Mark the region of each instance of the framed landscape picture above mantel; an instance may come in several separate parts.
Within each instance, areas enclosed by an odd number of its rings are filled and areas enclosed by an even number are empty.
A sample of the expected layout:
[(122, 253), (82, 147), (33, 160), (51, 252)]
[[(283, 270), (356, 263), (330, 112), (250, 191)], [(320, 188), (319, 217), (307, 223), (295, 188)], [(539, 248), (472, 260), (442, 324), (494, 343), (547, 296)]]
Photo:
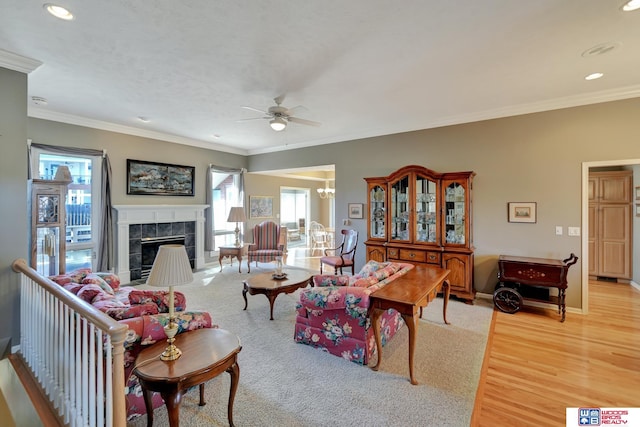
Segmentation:
[(132, 195), (153, 195), (176, 196), (194, 196), (194, 189), (195, 167), (127, 159), (127, 194)]
[(508, 222), (525, 223), (536, 223), (536, 202), (508, 202)]

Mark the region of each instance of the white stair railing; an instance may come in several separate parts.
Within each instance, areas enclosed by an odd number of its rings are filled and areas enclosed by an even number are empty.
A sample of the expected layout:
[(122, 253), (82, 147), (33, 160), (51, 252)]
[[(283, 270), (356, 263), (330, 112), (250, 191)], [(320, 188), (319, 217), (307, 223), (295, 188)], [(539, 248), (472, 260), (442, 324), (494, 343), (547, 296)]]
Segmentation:
[(70, 426), (126, 426), (123, 347), (127, 326), (119, 323), (29, 267), (25, 260), (17, 259), (12, 265), (14, 271), (21, 274), (20, 307), (21, 332), (19, 353), (64, 423)]

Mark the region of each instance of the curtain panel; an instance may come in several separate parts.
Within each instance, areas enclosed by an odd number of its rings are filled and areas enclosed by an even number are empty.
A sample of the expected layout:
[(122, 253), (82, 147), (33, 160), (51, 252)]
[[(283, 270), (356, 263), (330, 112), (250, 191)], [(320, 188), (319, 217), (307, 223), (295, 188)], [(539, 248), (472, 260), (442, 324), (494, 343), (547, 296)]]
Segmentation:
[(231, 168), (212, 165), (210, 164), (208, 169), (206, 183), (207, 192), (206, 197), (206, 204), (209, 207), (205, 209), (205, 251), (212, 251), (215, 249), (214, 222), (213, 193), (213, 173), (221, 173), (234, 174), (238, 175), (238, 195), (237, 206), (244, 206), (244, 173), (246, 173), (246, 169), (242, 168)]
[(114, 267), (114, 246), (113, 223), (111, 197), (111, 168), (109, 158), (105, 150), (88, 149), (47, 145), (31, 142), (28, 146), (28, 179), (32, 179), (32, 157), (31, 148), (37, 148), (50, 153), (66, 155), (102, 157), (101, 178), (101, 200), (100, 213), (102, 222), (99, 228), (98, 245), (96, 268), (100, 271), (112, 271)]

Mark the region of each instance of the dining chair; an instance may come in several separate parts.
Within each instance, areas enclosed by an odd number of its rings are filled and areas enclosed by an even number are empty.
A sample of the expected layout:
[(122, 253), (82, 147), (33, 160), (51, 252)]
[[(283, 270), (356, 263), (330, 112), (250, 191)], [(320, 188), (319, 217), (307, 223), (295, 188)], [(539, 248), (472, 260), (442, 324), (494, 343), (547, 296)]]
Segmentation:
[(316, 221), (311, 221), (309, 224), (309, 234), (311, 242), (311, 255), (313, 255), (316, 250), (321, 250), (329, 248), (329, 237), (324, 226)]
[[(342, 274), (343, 267), (350, 267), (354, 276), (355, 272), (354, 262), (358, 238), (358, 233), (356, 230), (348, 229), (341, 230), (342, 238), (341, 244), (335, 248), (325, 249), (324, 254), (325, 254), (320, 260), (320, 274), (323, 274), (323, 266), (324, 264), (332, 266), (335, 270), (335, 274)], [(333, 252), (333, 256), (329, 254)]]

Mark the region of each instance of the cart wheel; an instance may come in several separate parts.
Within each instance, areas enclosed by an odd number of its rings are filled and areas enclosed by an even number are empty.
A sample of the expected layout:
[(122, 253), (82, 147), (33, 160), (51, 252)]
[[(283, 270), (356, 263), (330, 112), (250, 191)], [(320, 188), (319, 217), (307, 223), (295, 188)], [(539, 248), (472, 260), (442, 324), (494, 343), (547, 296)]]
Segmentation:
[(519, 311), (523, 303), (522, 296), (514, 288), (506, 287), (501, 287), (494, 292), (493, 298), (494, 304), (500, 311), (511, 314)]

